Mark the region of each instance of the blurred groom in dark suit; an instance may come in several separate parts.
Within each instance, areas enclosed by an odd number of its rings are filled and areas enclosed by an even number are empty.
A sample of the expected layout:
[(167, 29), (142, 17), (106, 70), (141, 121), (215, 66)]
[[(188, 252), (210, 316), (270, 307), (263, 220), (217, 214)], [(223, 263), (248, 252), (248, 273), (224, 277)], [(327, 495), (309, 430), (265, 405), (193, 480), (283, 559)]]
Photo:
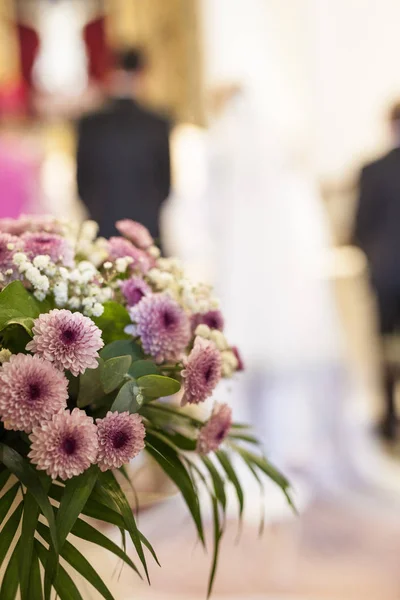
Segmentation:
[(77, 182), (79, 194), (89, 213), (90, 217), (99, 223), (101, 235), (108, 237), (116, 234), (114, 224), (117, 219), (130, 218), (140, 222), (148, 228), (155, 239), (159, 239), (159, 215), (161, 206), (169, 194), (170, 186), (169, 124), (167, 120), (141, 106), (137, 100), (144, 83), (146, 65), (143, 54), (135, 48), (115, 55), (114, 68), (110, 78), (110, 94), (102, 109), (82, 117), (78, 127), (77, 164)]
[[(390, 115), (390, 123), (394, 139), (394, 148), (381, 158), (363, 168), (360, 181), (360, 193), (354, 233), (355, 242), (366, 254), (369, 264), (371, 280), (377, 299), (381, 334), (385, 336), (400, 332), (400, 103), (392, 108)], [(381, 433), (388, 439), (395, 439), (397, 430), (397, 419), (395, 403), (395, 394), (396, 374), (390, 366), (386, 366), (384, 374), (385, 396), (385, 412), (381, 425)]]

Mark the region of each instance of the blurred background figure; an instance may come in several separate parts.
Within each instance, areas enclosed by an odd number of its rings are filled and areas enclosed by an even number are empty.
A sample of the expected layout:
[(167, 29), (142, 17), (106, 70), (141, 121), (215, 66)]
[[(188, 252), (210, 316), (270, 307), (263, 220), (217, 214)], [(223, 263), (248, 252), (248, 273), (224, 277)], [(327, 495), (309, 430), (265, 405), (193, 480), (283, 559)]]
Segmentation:
[(90, 217), (99, 223), (101, 235), (110, 236), (116, 233), (114, 224), (118, 219), (131, 218), (142, 223), (148, 228), (155, 239), (160, 239), (159, 224), (159, 215), (161, 207), (169, 193), (170, 185), (169, 124), (167, 120), (141, 106), (137, 100), (145, 81), (146, 61), (141, 51), (136, 48), (116, 53), (114, 68), (110, 75), (109, 98), (101, 109), (82, 118), (79, 124), (77, 154), (77, 181), (79, 194), (88, 211)]
[(29, 133), (31, 126), (26, 109), (26, 90), (21, 82), (9, 82), (0, 88), (0, 218), (7, 217), (16, 218), (22, 213), (33, 213), (41, 211), (40, 171), (42, 156), (38, 144), (34, 142)]
[[(396, 104), (391, 110), (389, 119), (393, 138), (393, 148), (381, 158), (368, 164), (362, 169), (360, 181), (360, 192), (355, 222), (354, 241), (365, 253), (369, 264), (371, 283), (376, 294), (380, 331), (382, 336), (392, 335), (399, 331), (400, 325), (400, 161), (400, 104)], [(380, 427), (381, 432), (385, 438), (392, 440), (396, 438), (398, 421), (395, 402), (396, 370), (391, 363), (383, 366), (384, 373), (385, 411)]]

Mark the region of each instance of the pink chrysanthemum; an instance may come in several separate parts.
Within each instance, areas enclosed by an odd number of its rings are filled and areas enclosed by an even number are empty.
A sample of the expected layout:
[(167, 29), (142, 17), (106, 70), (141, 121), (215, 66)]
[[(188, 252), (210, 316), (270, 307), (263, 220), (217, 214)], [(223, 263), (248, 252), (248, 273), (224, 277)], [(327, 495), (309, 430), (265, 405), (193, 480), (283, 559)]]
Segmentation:
[(140, 416), (136, 414), (130, 414), (126, 412), (121, 413), (109, 411), (105, 418), (96, 420), (98, 431), (99, 449), (97, 462), (101, 471), (118, 468), (127, 463), (141, 452), (144, 447), (145, 429)]
[(197, 404), (207, 399), (211, 394), (220, 380), (221, 376), (222, 361), (220, 353), (213, 343), (202, 338), (197, 337), (192, 350), (187, 360), (186, 368), (181, 372), (184, 379), (184, 393), (181, 404), (183, 406), (188, 403), (193, 404)]
[(27, 344), (26, 349), (54, 363), (57, 368), (70, 370), (72, 374), (76, 376), (89, 368), (97, 368), (98, 364), (96, 360), (98, 356), (98, 350), (102, 348), (104, 344), (101, 338), (101, 330), (95, 325), (91, 319), (78, 312), (73, 313), (65, 309), (60, 310), (55, 309), (46, 314), (41, 314), (35, 321), (33, 329), (33, 340)]
[(121, 282), (121, 290), (127, 302), (128, 306), (132, 307), (139, 303), (142, 298), (147, 295), (152, 291), (150, 287), (144, 280), (139, 277), (131, 277), (131, 278)]
[(61, 234), (63, 231), (63, 225), (53, 217), (49, 215), (45, 216), (41, 215), (21, 215), (18, 219), (4, 218), (0, 220), (0, 231), (10, 233), (16, 235), (21, 235), (27, 232), (44, 232)]
[(22, 238), (25, 246), (24, 250), (31, 260), (38, 255), (48, 255), (53, 262), (56, 263), (60, 262), (66, 266), (73, 266), (74, 252), (73, 248), (69, 241), (58, 235), (45, 232), (40, 233), (28, 232), (23, 235)]
[(136, 247), (128, 240), (121, 237), (111, 237), (109, 240), (109, 244), (108, 248), (109, 252), (109, 259), (114, 260), (118, 258), (123, 258), (128, 257), (132, 258), (131, 269), (137, 269), (146, 274), (154, 265), (154, 259), (142, 250)]
[(82, 473), (97, 461), (98, 443), (97, 428), (91, 418), (83, 411), (76, 408), (71, 412), (65, 411), (55, 414), (50, 421), (44, 421), (41, 425), (34, 428), (30, 436), (31, 444), (31, 449), (28, 455), (31, 461), (35, 464), (37, 469), (46, 471), (48, 475), (54, 479), (58, 477), (65, 480)]
[(201, 454), (206, 454), (212, 451), (216, 451), (228, 434), (232, 424), (232, 412), (230, 407), (226, 404), (215, 404), (211, 417), (204, 426), (200, 430), (197, 442), (197, 451)]
[(219, 310), (211, 310), (205, 313), (195, 313), (192, 317), (192, 329), (194, 332), (198, 325), (202, 324), (207, 325), (211, 329), (216, 329), (222, 331), (224, 327), (224, 320), (222, 314)]
[(13, 255), (17, 252), (22, 250), (23, 244), (21, 240), (17, 237), (8, 233), (0, 233), (0, 270), (4, 272), (8, 269), (13, 269), (17, 273), (18, 273), (13, 263)]
[(130, 315), (133, 322), (135, 335), (140, 336), (144, 351), (154, 357), (158, 363), (167, 360), (177, 360), (190, 341), (191, 334), (189, 317), (176, 301), (166, 294), (159, 293), (146, 296), (135, 306), (130, 311)]
[(135, 246), (142, 249), (146, 249), (153, 244), (153, 239), (150, 233), (146, 227), (140, 223), (137, 222), (130, 219), (124, 219), (116, 222), (116, 227), (119, 232), (125, 237), (129, 239)]
[(10, 360), (4, 363), (0, 369), (0, 416), (7, 428), (28, 433), (43, 420), (48, 420), (56, 413), (65, 408), (68, 395), (68, 381), (65, 376), (50, 363), (36, 356), (19, 354), (11, 356)]

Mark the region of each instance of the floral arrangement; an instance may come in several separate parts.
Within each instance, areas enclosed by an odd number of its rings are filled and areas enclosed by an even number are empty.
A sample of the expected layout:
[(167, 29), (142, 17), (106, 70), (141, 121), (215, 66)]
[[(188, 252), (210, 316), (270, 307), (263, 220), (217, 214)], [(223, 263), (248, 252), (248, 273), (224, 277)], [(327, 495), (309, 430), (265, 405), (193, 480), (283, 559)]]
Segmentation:
[[(245, 497), (233, 459), (236, 454), (262, 486), (262, 474), (275, 481), (290, 501), (288, 481), (260, 454), (257, 441), (246, 426), (232, 423), (231, 409), (225, 404), (213, 404), (205, 421), (190, 407), (209, 400), (221, 378), (230, 378), (243, 368), (239, 352), (225, 339), (223, 318), (210, 287), (189, 282), (177, 260), (162, 257), (146, 228), (126, 219), (115, 224), (121, 235), (107, 240), (97, 237), (97, 224), (87, 220), (76, 233), (71, 226), (48, 217), (23, 217), (18, 220), (0, 220), (0, 446), (0, 564), (6, 563), (0, 597), (14, 599), (19, 591), (22, 600), (50, 599), (53, 587), (60, 599), (82, 598), (74, 582), (60, 562), (60, 557), (90, 582), (106, 600), (113, 597), (98, 574), (68, 538), (69, 533), (106, 548), (136, 572), (149, 579), (147, 560), (149, 554), (157, 561), (154, 549), (138, 528), (135, 515), (121, 487), (118, 472), (128, 478), (125, 465), (145, 450), (182, 493), (202, 544), (206, 545), (198, 488), (203, 485), (210, 498), (214, 527), (213, 556), (208, 591), (212, 589), (227, 503), (227, 485), (235, 491), (241, 517)], [(120, 548), (81, 514), (119, 527), (124, 540)], [(125, 536), (130, 535), (141, 567), (137, 566), (125, 552)]]

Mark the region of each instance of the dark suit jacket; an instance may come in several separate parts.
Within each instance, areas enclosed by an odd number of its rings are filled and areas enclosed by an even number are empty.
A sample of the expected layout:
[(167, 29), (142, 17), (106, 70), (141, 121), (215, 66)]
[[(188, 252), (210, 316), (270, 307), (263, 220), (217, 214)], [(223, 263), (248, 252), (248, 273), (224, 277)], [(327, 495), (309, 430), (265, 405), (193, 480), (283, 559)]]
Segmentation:
[(79, 194), (91, 217), (99, 223), (101, 235), (108, 237), (116, 234), (114, 224), (117, 219), (130, 218), (143, 223), (155, 238), (159, 238), (159, 212), (162, 204), (169, 194), (170, 186), (169, 123), (159, 116), (145, 109), (131, 99), (112, 99), (100, 110), (82, 117), (78, 128), (77, 167), (77, 181)]
[(369, 262), (373, 282), (377, 288), (395, 289), (400, 290), (400, 148), (396, 148), (380, 159), (364, 167), (361, 174), (360, 185), (360, 193), (354, 233), (355, 242), (365, 252)]

